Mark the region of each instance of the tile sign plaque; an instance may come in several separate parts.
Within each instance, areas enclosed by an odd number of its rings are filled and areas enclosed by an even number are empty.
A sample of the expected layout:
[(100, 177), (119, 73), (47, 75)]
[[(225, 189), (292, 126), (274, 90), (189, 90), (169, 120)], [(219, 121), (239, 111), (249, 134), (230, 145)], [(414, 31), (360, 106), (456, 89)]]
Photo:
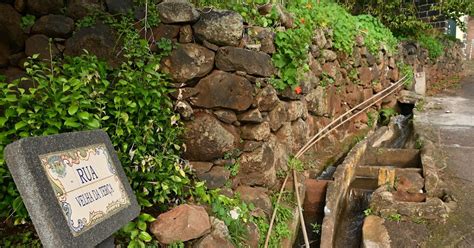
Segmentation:
[(122, 183), (118, 177), (115, 169), (106, 148), (104, 144), (98, 144), (70, 150), (51, 153), (39, 156), (42, 165), (45, 170), (52, 187), (56, 195), (72, 234), (76, 236), (92, 227), (106, 217), (122, 209), (130, 204)]
[(103, 245), (105, 240), (110, 240), (110, 236), (128, 222), (138, 216), (140, 209), (129, 183), (107, 134), (100, 130), (95, 130), (21, 139), (7, 146), (4, 151), (6, 162), (44, 247), (94, 247), (99, 244)]

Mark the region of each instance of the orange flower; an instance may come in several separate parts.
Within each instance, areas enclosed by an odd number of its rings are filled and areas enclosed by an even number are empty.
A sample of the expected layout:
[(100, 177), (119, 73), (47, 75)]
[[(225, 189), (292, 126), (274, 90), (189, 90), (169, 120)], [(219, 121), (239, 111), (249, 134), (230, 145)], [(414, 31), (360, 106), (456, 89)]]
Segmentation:
[(302, 90), (300, 86), (297, 86), (295, 89), (295, 93), (297, 94), (301, 94)]
[(303, 25), (305, 23), (305, 19), (303, 18), (301, 18), (300, 21)]
[(307, 10), (308, 9), (312, 9), (312, 5), (313, 4), (309, 3), (307, 4), (306, 5)]

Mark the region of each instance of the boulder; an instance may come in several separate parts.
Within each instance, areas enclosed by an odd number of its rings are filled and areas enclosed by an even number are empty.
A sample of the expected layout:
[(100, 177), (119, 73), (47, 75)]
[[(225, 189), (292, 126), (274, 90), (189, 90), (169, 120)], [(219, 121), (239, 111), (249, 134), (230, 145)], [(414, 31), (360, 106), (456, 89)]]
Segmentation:
[(372, 76), (373, 76), (372, 72), (369, 67), (363, 67), (356, 69), (358, 70), (359, 78), (362, 84), (365, 85), (371, 85), (372, 79), (373, 79)]
[(228, 229), (224, 222), (214, 217), (210, 217), (212, 228), (212, 232), (201, 239), (195, 244), (194, 243), (193, 248), (213, 248), (217, 247), (222, 248), (233, 248), (235, 247), (230, 240), (229, 230)]
[(227, 46), (219, 48), (216, 55), (216, 67), (221, 70), (226, 71), (243, 71), (248, 74), (265, 77), (270, 77), (274, 72), (274, 67), (273, 67), (271, 58), (267, 53), (253, 51), (241, 48)]
[(189, 25), (184, 25), (186, 26), (181, 26), (179, 33), (179, 42), (182, 43), (189, 43), (193, 41), (193, 34), (192, 27)]
[(127, 13), (132, 11), (133, 9), (133, 1), (131, 0), (105, 0), (107, 6), (108, 12), (115, 15), (116, 14), (127, 14)]
[(114, 31), (107, 25), (101, 23), (97, 23), (97, 24), (91, 27), (83, 28), (76, 32), (75, 32), (73, 36), (66, 41), (65, 49), (64, 54), (70, 56), (77, 56), (84, 54), (84, 50), (88, 51), (89, 53), (97, 56), (97, 57), (106, 61), (112, 66), (117, 66), (121, 63), (121, 58), (118, 58), (116, 54), (118, 45), (117, 44), (117, 40)]
[(152, 28), (152, 33), (155, 41), (159, 41), (163, 38), (170, 39), (170, 40), (175, 38), (179, 36), (178, 35), (180, 31), (180, 26), (176, 25), (161, 24), (161, 23), (156, 27)]
[(271, 28), (265, 28), (256, 26), (252, 26), (247, 28), (247, 32), (250, 38), (253, 42), (254, 43), (260, 45), (260, 51), (265, 53), (272, 54), (276, 52), (276, 50), (274, 42), (275, 33), (273, 32)]
[(180, 100), (175, 103), (175, 110), (182, 116), (184, 120), (189, 120), (192, 116), (194, 112), (192, 108), (188, 102), (184, 100)]
[(239, 186), (236, 190), (236, 193), (240, 194), (240, 199), (248, 204), (253, 204), (256, 208), (260, 208), (261, 209), (269, 216), (271, 216), (272, 212), (272, 203), (270, 198), (268, 195), (268, 190), (264, 188), (260, 187)]
[(26, 0), (15, 0), (14, 2), (14, 6), (15, 10), (16, 10), (21, 13), (25, 10), (26, 6)]
[(324, 87), (318, 86), (317, 88), (312, 90), (305, 97), (306, 102), (307, 100), (307, 107), (309, 112), (317, 116), (325, 116), (329, 114), (329, 97), (327, 97)]
[(67, 5), (66, 14), (70, 17), (77, 20), (82, 18), (88, 15), (93, 11), (101, 11), (105, 10), (105, 6), (102, 0), (68, 0)]
[(238, 118), (239, 121), (245, 123), (259, 123), (263, 122), (263, 119), (261, 113), (258, 109), (253, 109), (239, 115)]
[(43, 60), (51, 60), (51, 55), (50, 57), (51, 54), (53, 58), (59, 54), (59, 50), (56, 47), (54, 43), (51, 43), (51, 52), (50, 49), (50, 42), (48, 37), (44, 35), (40, 34), (38, 34), (30, 37), (26, 40), (25, 47), (25, 53), (27, 56), (31, 56), (35, 54), (39, 54), (39, 58)]
[(325, 49), (326, 50), (322, 50), (321, 53), (322, 57), (327, 61), (331, 62), (336, 60), (337, 59), (337, 55), (334, 51)]
[(276, 90), (271, 86), (269, 84), (268, 86), (259, 91), (256, 97), (256, 103), (260, 111), (270, 111), (275, 108), (279, 100)]
[(210, 42), (218, 45), (227, 46), (237, 46), (240, 42), (242, 38), (244, 28), (243, 25), (243, 19), (241, 15), (237, 13), (232, 11), (220, 10), (211, 10), (202, 14), (201, 17), (197, 23), (193, 25), (193, 29), (195, 33), (196, 37), (202, 40), (206, 40)]
[(37, 16), (40, 16), (50, 14), (59, 14), (64, 6), (64, 1), (62, 0), (29, 0), (31, 1), (27, 1), (26, 5), (28, 12), (33, 14)]
[(238, 177), (241, 183), (245, 185), (254, 186), (254, 185), (263, 186), (271, 186), (275, 183), (276, 179), (275, 163), (274, 150), (274, 145), (270, 142), (265, 142), (262, 146), (258, 148), (251, 152), (246, 152), (241, 155), (240, 160), (240, 165), (241, 165)]
[(239, 111), (243, 111), (249, 108), (253, 101), (253, 88), (250, 82), (246, 78), (233, 74), (221, 71), (215, 70), (208, 76), (200, 80), (196, 87), (200, 93), (196, 96), (191, 98), (191, 103), (197, 107), (212, 108), (220, 107)]
[(150, 226), (150, 232), (155, 235), (158, 241), (163, 244), (169, 244), (180, 241), (184, 242), (189, 240), (198, 238), (210, 232), (211, 228), (209, 217), (206, 211), (202, 206), (184, 204), (179, 206), (178, 206), (169, 211), (159, 215), (156, 220)]
[(288, 113), (288, 120), (290, 121), (294, 121), (300, 118), (306, 119), (308, 112), (306, 105), (307, 104), (303, 101), (291, 101), (287, 103)]
[(292, 122), (291, 126), (293, 135), (294, 142), (292, 148), (294, 153), (295, 152), (297, 151), (307, 142), (308, 138), (308, 126), (306, 122), (301, 119), (297, 119), (299, 120)]
[(195, 78), (200, 78), (208, 74), (213, 68), (214, 64), (214, 60), (215, 54), (211, 50), (196, 44), (180, 44), (177, 48), (173, 50), (170, 56), (164, 59), (163, 64), (163, 70), (171, 76), (173, 80), (179, 83), (185, 83)]
[(270, 133), (270, 126), (268, 122), (263, 122), (265, 123), (257, 124), (249, 124), (242, 127), (241, 128), (241, 138), (243, 139), (260, 141), (265, 140), (269, 137)]
[(68, 17), (61, 15), (56, 15), (52, 14), (50, 15), (43, 16), (36, 21), (32, 28), (33, 33), (43, 34), (49, 37), (56, 38), (67, 38), (71, 34), (74, 29), (74, 20)]
[(227, 169), (221, 166), (213, 166), (209, 171), (201, 173), (197, 173), (197, 178), (201, 181), (205, 181), (207, 188), (212, 189), (222, 188), (229, 179), (230, 175), (230, 171)]
[(388, 248), (392, 247), (390, 244), (390, 237), (386, 228), (384, 225), (384, 219), (380, 217), (372, 215), (368, 215), (364, 220), (362, 231), (362, 243), (361, 248)]
[(0, 42), (9, 47), (10, 52), (15, 52), (20, 51), (24, 47), (25, 39), (21, 25), (21, 15), (17, 12), (15, 10), (11, 5), (5, 4), (0, 3), (0, 34), (2, 34), (0, 38)]
[(216, 110), (218, 111), (214, 111), (215, 116), (221, 121), (228, 124), (231, 124), (237, 121), (237, 116), (233, 111), (227, 110)]
[(197, 174), (202, 174), (207, 172), (210, 171), (214, 163), (208, 162), (190, 161), (189, 164), (192, 170)]
[(239, 138), (235, 130), (230, 126), (225, 126), (211, 115), (201, 112), (195, 114), (195, 119), (191, 122), (185, 123), (185, 129), (184, 142), (186, 146), (186, 150), (183, 155), (187, 159), (197, 161), (211, 161), (218, 158), (223, 157), (224, 154), (234, 149), (239, 142)]
[(263, 142), (259, 141), (246, 140), (248, 141), (244, 141), (243, 145), (243, 149), (241, 149), (245, 152), (250, 152), (262, 146)]
[(314, 33), (312, 39), (313, 44), (317, 45), (320, 49), (322, 49), (326, 46), (327, 42), (327, 41), (325, 37), (324, 32), (322, 29), (317, 29), (313, 31), (315, 32)]
[(193, 5), (186, 0), (168, 0), (164, 1), (157, 5), (157, 9), (160, 19), (164, 23), (179, 23), (194, 22), (198, 20), (200, 15), (198, 11), (194, 7)]
[(398, 191), (402, 191), (410, 193), (421, 193), (423, 188), (425, 184), (424, 179), (420, 173), (412, 171), (403, 171), (399, 170), (401, 171), (397, 171), (397, 182), (396, 186)]
[(281, 102), (269, 113), (270, 127), (273, 132), (277, 131), (282, 125), (283, 123), (287, 121), (288, 117), (288, 112), (287, 105), (283, 102)]

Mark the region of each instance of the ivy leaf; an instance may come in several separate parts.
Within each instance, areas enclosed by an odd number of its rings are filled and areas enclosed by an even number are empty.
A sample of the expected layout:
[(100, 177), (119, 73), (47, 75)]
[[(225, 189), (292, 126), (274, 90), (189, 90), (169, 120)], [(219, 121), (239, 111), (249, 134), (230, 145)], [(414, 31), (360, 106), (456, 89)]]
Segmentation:
[(145, 231), (147, 227), (146, 222), (139, 220), (137, 223), (138, 230), (139, 229), (143, 231)]
[(4, 127), (5, 124), (8, 119), (4, 117), (0, 117), (0, 127)]
[(68, 110), (68, 112), (70, 115), (74, 115), (77, 111), (78, 110), (78, 106), (76, 105), (71, 105)]
[(128, 233), (132, 231), (136, 228), (136, 226), (135, 222), (129, 222), (129, 223), (125, 225), (122, 229), (124, 232)]
[(140, 231), (139, 238), (139, 239), (144, 241), (145, 242), (150, 242), (152, 239), (151, 235), (148, 233), (144, 231), (142, 231), (141, 233)]
[(90, 118), (90, 114), (87, 112), (79, 112), (77, 116), (80, 118), (78, 119), (84, 120), (88, 120)]
[(75, 120), (70, 118), (68, 119), (64, 122), (65, 127), (66, 126), (76, 128), (81, 126), (81, 124), (74, 121)]
[(96, 129), (100, 127), (100, 122), (96, 119), (92, 119), (86, 123), (89, 127)]
[(23, 121), (19, 121), (21, 122), (17, 122), (15, 125), (15, 130), (18, 130), (26, 126), (27, 126), (27, 122)]

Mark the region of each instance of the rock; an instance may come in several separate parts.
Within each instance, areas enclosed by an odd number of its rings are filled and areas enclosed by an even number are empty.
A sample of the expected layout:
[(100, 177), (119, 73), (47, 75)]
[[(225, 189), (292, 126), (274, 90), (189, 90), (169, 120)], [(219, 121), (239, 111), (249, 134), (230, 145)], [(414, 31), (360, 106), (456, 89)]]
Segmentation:
[(253, 109), (239, 115), (238, 118), (239, 121), (245, 123), (259, 123), (263, 122), (263, 119), (261, 114), (259, 110), (257, 109)]
[(202, 42), (205, 47), (213, 51), (218, 52), (216, 51), (220, 48), (218, 46), (209, 42), (205, 40), (202, 41)]
[(91, 27), (83, 28), (76, 32), (75, 32), (73, 36), (66, 41), (66, 45), (65, 49), (64, 54), (70, 56), (78, 56), (84, 54), (84, 50), (86, 50), (91, 54), (95, 55), (99, 58), (105, 60), (112, 66), (118, 66), (121, 62), (121, 58), (118, 58), (116, 54), (117, 50), (117, 42), (115, 34), (113, 30), (109, 26), (99, 23)]
[(257, 141), (248, 140), (244, 142), (243, 147), (243, 151), (246, 152), (250, 152), (262, 146), (263, 142)]
[(365, 54), (367, 62), (369, 66), (371, 66), (375, 65), (376, 61), (376, 58), (369, 52), (367, 52), (366, 56)]
[(308, 138), (308, 126), (306, 122), (301, 119), (297, 119), (299, 120), (292, 122), (291, 126), (292, 130), (293, 138), (294, 142), (293, 143), (293, 151), (295, 152), (297, 151), (307, 142)]
[(272, 54), (276, 52), (275, 44), (274, 43), (274, 39), (275, 33), (269, 28), (264, 28), (256, 26), (252, 26), (247, 28), (247, 32), (250, 38), (255, 41), (256, 44), (260, 44), (260, 51), (265, 53)]
[(300, 118), (306, 119), (308, 111), (306, 106), (305, 102), (301, 101), (291, 101), (287, 103), (288, 111), (288, 120), (290, 121), (294, 121)]
[(327, 41), (325, 37), (324, 33), (322, 29), (315, 29), (313, 35), (312, 40), (313, 44), (315, 44), (321, 49), (322, 49), (326, 46), (327, 42)]
[(230, 124), (231, 124), (237, 121), (237, 117), (235, 113), (233, 111), (227, 110), (216, 110), (218, 111), (214, 111), (214, 113), (219, 120), (225, 123)]
[(200, 15), (198, 11), (194, 7), (193, 5), (186, 0), (167, 0), (169, 1), (164, 1), (157, 5), (157, 10), (160, 18), (163, 23), (179, 23), (194, 22), (198, 20)]
[(210, 171), (202, 173), (197, 173), (197, 178), (202, 181), (206, 181), (206, 186), (210, 189), (215, 189), (223, 187), (225, 184), (229, 179), (230, 175), (230, 171), (227, 169), (223, 167), (219, 166), (214, 166)]
[(276, 132), (276, 136), (279, 142), (283, 144), (287, 147), (290, 148), (292, 147), (294, 142), (292, 130), (291, 126), (291, 122), (284, 122), (280, 129)]
[(50, 15), (43, 16), (36, 21), (32, 28), (33, 33), (43, 34), (49, 37), (56, 38), (67, 38), (71, 34), (74, 29), (74, 20), (68, 17), (61, 15), (54, 15), (52, 14)]
[(211, 10), (203, 14), (197, 23), (193, 25), (193, 29), (195, 33), (196, 37), (202, 40), (206, 40), (212, 43), (219, 45), (226, 46), (237, 46), (242, 38), (243, 30), (243, 19), (241, 15), (237, 13), (232, 11), (218, 10)]
[(101, 11), (105, 10), (105, 8), (104, 3), (100, 0), (68, 0), (67, 5), (66, 14), (72, 18), (77, 20), (82, 18), (88, 15), (93, 11)]
[(9, 48), (10, 52), (18, 52), (24, 47), (25, 39), (23, 32), (21, 28), (21, 15), (15, 11), (13, 7), (7, 4), (0, 3), (0, 31), (1, 35), (0, 42), (4, 43)]
[(318, 88), (311, 90), (305, 97), (306, 102), (307, 100), (307, 107), (309, 112), (317, 116), (325, 116), (329, 114), (329, 99), (326, 94), (324, 88), (320, 86), (316, 87)]
[(275, 159), (273, 150), (273, 146), (270, 142), (265, 142), (262, 146), (258, 148), (251, 152), (246, 152), (241, 155), (240, 160), (240, 165), (241, 165), (238, 177), (241, 183), (245, 185), (271, 186), (276, 182)]
[(0, 42), (0, 67), (3, 67), (8, 66), (9, 62), (10, 50), (8, 44), (3, 44), (5, 43)]
[(188, 44), (180, 44), (177, 48), (173, 50), (170, 56), (164, 59), (163, 64), (163, 70), (171, 76), (173, 80), (179, 83), (185, 83), (195, 78), (199, 78), (205, 76), (213, 69), (214, 65), (214, 60), (215, 54), (211, 51), (199, 45), (190, 43)]
[(372, 215), (368, 215), (364, 220), (362, 231), (362, 243), (361, 248), (391, 248), (390, 242), (390, 237), (386, 228), (383, 224), (384, 223), (384, 219), (380, 217)]
[(268, 122), (264, 122), (260, 124), (249, 124), (242, 127), (241, 128), (241, 138), (243, 139), (260, 141), (264, 140), (268, 138), (270, 134), (270, 125)]
[(214, 217), (210, 217), (212, 228), (212, 232), (209, 234), (205, 236), (194, 245), (193, 244), (193, 248), (213, 248), (217, 247), (228, 248), (234, 248), (234, 246), (229, 240), (230, 237), (228, 229), (224, 222)]
[(324, 49), (326, 50), (322, 50), (321, 53), (322, 57), (327, 61), (331, 62), (336, 60), (337, 58), (337, 54), (331, 50)]
[(208, 162), (204, 162), (190, 161), (189, 163), (192, 170), (198, 174), (202, 174), (207, 172), (210, 171), (213, 165), (213, 163)]
[(196, 106), (207, 108), (212, 108), (219, 107), (231, 109), (239, 111), (243, 111), (249, 108), (253, 101), (253, 88), (249, 81), (246, 78), (225, 72), (216, 70), (208, 76), (200, 80), (196, 87), (200, 93), (196, 96), (191, 98), (191, 103)]
[(248, 74), (266, 77), (270, 77), (274, 73), (274, 69), (272, 64), (271, 57), (267, 54), (262, 52), (258, 52), (240, 48), (232, 47), (226, 46), (228, 47), (220, 47), (216, 55), (216, 67), (221, 70), (228, 71), (244, 71)]
[(422, 193), (410, 193), (403, 191), (398, 191), (398, 190), (394, 192), (393, 195), (395, 201), (410, 202), (424, 202), (426, 199), (426, 194)]
[(186, 150), (183, 156), (187, 159), (197, 161), (210, 161), (222, 157), (227, 152), (231, 151), (235, 148), (239, 141), (236, 131), (229, 127), (225, 126), (212, 116), (203, 112), (199, 113), (196, 113), (194, 121), (185, 124), (185, 129), (184, 142), (186, 146)]
[(373, 79), (372, 77), (373, 75), (369, 67), (362, 67), (357, 69), (358, 70), (359, 78), (362, 84), (365, 85), (371, 85), (372, 79)]
[(22, 12), (25, 10), (26, 6), (26, 0), (15, 0), (14, 2), (14, 6), (15, 10), (16, 10), (21, 13)]
[(179, 31), (179, 42), (182, 43), (189, 43), (193, 41), (193, 34), (192, 27), (189, 25), (184, 25), (186, 26), (182, 26)]
[(268, 86), (264, 88), (260, 91), (256, 97), (256, 103), (260, 111), (270, 111), (275, 108), (275, 107), (279, 101), (276, 90), (271, 86), (269, 84)]
[(184, 120), (189, 120), (192, 116), (194, 112), (192, 108), (189, 103), (183, 100), (184, 101), (180, 101), (176, 102), (175, 107), (176, 111), (182, 116)]
[(260, 235), (258, 227), (255, 223), (251, 222), (248, 222), (246, 227), (248, 232), (248, 234), (247, 239), (243, 242), (249, 247), (258, 247), (259, 242), (260, 238)]
[(35, 1), (28, 0), (26, 4), (28, 12), (31, 13), (36, 16), (40, 16), (50, 14), (59, 14), (64, 6), (64, 1), (62, 0), (33, 0)]
[[(44, 35), (38, 34), (39, 35), (34, 35), (30, 37), (26, 40), (25, 47), (25, 53), (27, 56), (31, 56), (35, 54), (39, 54), (39, 58), (43, 60), (51, 60), (50, 51), (50, 44), (49, 39), (48, 37)], [(59, 50), (56, 47), (54, 43), (52, 43), (51, 46), (51, 54), (53, 58), (59, 54)]]
[(272, 203), (269, 196), (268, 195), (268, 190), (264, 188), (260, 187), (239, 186), (236, 190), (236, 193), (240, 194), (240, 199), (248, 204), (253, 204), (256, 208), (260, 208), (261, 209), (269, 216), (271, 216), (272, 212)]
[(193, 96), (197, 95), (199, 93), (197, 89), (188, 87), (186, 88), (181, 88), (177, 89), (171, 93), (171, 95), (174, 99), (179, 100), (184, 100), (188, 99)]
[(179, 241), (184, 242), (189, 240), (198, 238), (211, 231), (211, 226), (208, 214), (202, 206), (183, 204), (176, 207), (169, 211), (159, 215), (156, 220), (150, 226), (151, 233), (154, 234), (158, 241), (163, 244), (170, 244)]
[(132, 11), (133, 9), (133, 4), (132, 0), (105, 0), (107, 7), (109, 13), (114, 14), (127, 14), (127, 13)]
[(301, 92), (296, 93), (295, 89), (296, 85), (295, 87), (287, 87), (282, 91), (278, 93), (279, 97), (282, 99), (287, 100), (300, 100), (302, 97)]
[(396, 186), (398, 191), (402, 191), (410, 193), (419, 193), (421, 192), (424, 186), (424, 180), (422, 176), (420, 173), (412, 171), (397, 171), (397, 182)]
[(282, 125), (283, 123), (287, 121), (288, 117), (288, 112), (287, 105), (282, 102), (281, 102), (269, 113), (270, 127), (273, 132), (277, 131)]
[(364, 38), (362, 35), (358, 35), (354, 38), (356, 38), (355, 41), (357, 46), (360, 47), (364, 46), (365, 43)]
[(337, 75), (338, 74), (340, 69), (338, 65), (336, 63), (332, 62), (327, 62), (329, 63), (325, 63), (322, 68), (323, 73), (332, 78), (332, 79), (336, 79)]
[(172, 25), (162, 24), (161, 23), (156, 27), (152, 28), (154, 40), (158, 42), (159, 41), (163, 38), (170, 39), (170, 40), (175, 38), (179, 36), (178, 35), (180, 31), (180, 26), (176, 25)]

